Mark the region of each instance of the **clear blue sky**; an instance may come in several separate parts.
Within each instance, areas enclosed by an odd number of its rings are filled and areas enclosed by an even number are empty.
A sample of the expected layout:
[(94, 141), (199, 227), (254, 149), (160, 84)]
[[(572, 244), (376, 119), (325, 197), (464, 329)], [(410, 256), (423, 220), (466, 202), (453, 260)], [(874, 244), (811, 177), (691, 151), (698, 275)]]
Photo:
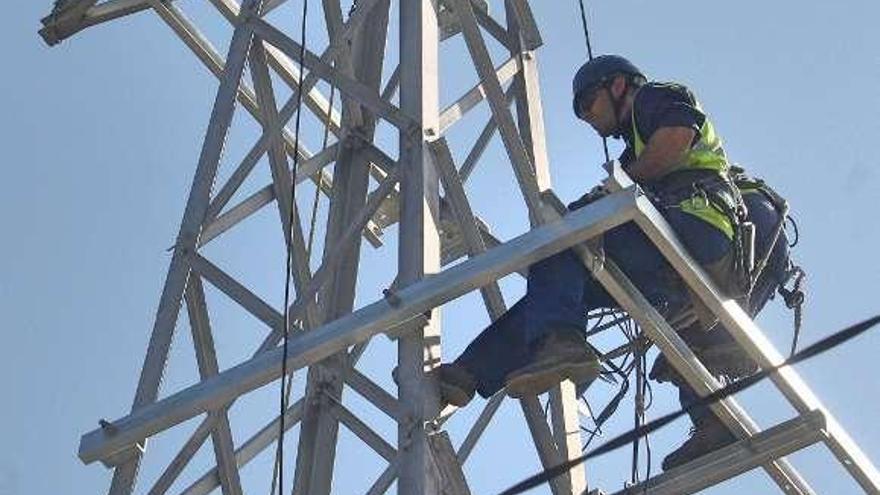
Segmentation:
[[(98, 418), (117, 419), (129, 410), (174, 239), (216, 90), (216, 81), (157, 17), (149, 12), (88, 30), (51, 49), (36, 34), (39, 19), (51, 10), (47, 2), (10, 2), (0, 35), (5, 70), (0, 85), (3, 100), (0, 129), (5, 174), (0, 199), (0, 313), (5, 342), (0, 348), (0, 388), (5, 399), (0, 418), (0, 494), (104, 493), (111, 473), (98, 465), (83, 466), (75, 456), (80, 434), (96, 427)], [(655, 78), (691, 85), (714, 120), (732, 158), (779, 188), (791, 201), (802, 232), (796, 255), (809, 272), (809, 297), (802, 339), (806, 344), (880, 310), (876, 289), (880, 278), (875, 246), (880, 240), (875, 203), (880, 187), (875, 146), (880, 132), (880, 36), (876, 28), (880, 7), (873, 1), (828, 2), (643, 2), (591, 2), (595, 51), (625, 53)], [(586, 56), (575, 0), (533, 2), (546, 44), (539, 53), (547, 135), (556, 192), (573, 199), (600, 179), (601, 143), (570, 114), (570, 75)], [(868, 454), (880, 462), (880, 400), (874, 365), (880, 342), (880, 330), (798, 368), (807, 381)], [(280, 308), (283, 258), (274, 212), (268, 209), (205, 252)], [(507, 403), (466, 467), (474, 493), (494, 493), (538, 468), (519, 409)], [(498, 143), (494, 142), (468, 186), (476, 209), (503, 239), (523, 233), (528, 225)], [(264, 333), (256, 321), (238, 313), (211, 290), (221, 368), (244, 360)], [(376, 456), (346, 432), (338, 461), (349, 473), (338, 478), (335, 493), (361, 493), (383, 467)], [(488, 320), (475, 295), (450, 304), (443, 317), (447, 327), (444, 354), (453, 358)], [(823, 447), (793, 457), (820, 493), (859, 493)], [(240, 443), (275, 413), (275, 387), (266, 387), (233, 411), (234, 438)], [(173, 348), (163, 393), (183, 388), (198, 379), (185, 319)], [(371, 303), (392, 274), (394, 255), (366, 248), (358, 304)], [(455, 40), (443, 49), (444, 103), (449, 103), (475, 76), (460, 54), (463, 44)], [(612, 492), (629, 476), (628, 450), (587, 465), (590, 483)], [(153, 479), (195, 424), (191, 422), (152, 441), (141, 479)], [(742, 398), (763, 427), (791, 416), (791, 410), (765, 387)], [(242, 110), (229, 141), (223, 176), (250, 146), (255, 126)], [(364, 358), (366, 372), (387, 386), (393, 347), (381, 337)], [(784, 351), (790, 339), (790, 321), (777, 302), (760, 320), (773, 341)], [(755, 472), (706, 493), (771, 493), (774, 489), (763, 473)], [(222, 47), (227, 32), (221, 19), (193, 0), (181, 3)], [(682, 421), (652, 437), (654, 465), (684, 437), (688, 425)], [(487, 113), (481, 108), (450, 136), (460, 161)], [(243, 471), (249, 493), (267, 493), (271, 469), (264, 456)], [(347, 401), (393, 443), (393, 424), (352, 397)], [(651, 417), (672, 409), (675, 403), (671, 388), (657, 385)], [(211, 462), (210, 448), (204, 448), (176, 489), (182, 488)], [(479, 400), (449, 426), (456, 440), (482, 407)], [(511, 277), (503, 284), (508, 305), (523, 292), (522, 282)], [(632, 424), (626, 405), (607, 431), (620, 432)], [(264, 170), (250, 186), (262, 186), (268, 175)], [(393, 229), (386, 234), (389, 249), (395, 246)], [(318, 17), (310, 28), (318, 45)], [(598, 400), (611, 389), (591, 391)], [(301, 4), (290, 2), (290, 19)], [(310, 149), (320, 147), (316, 132)]]

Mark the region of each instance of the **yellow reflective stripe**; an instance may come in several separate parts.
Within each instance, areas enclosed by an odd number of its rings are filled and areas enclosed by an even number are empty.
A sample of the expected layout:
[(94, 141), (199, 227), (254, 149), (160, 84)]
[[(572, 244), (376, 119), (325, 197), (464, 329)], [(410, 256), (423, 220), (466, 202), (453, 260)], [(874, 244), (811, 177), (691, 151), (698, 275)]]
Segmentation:
[[(696, 144), (688, 153), (685, 160), (688, 168), (697, 169), (706, 169), (722, 171), (727, 171), (729, 168), (723, 149), (721, 139), (718, 137), (710, 120), (706, 117), (700, 130), (700, 139)], [(699, 103), (696, 103), (697, 108), (700, 109)]]
[(705, 198), (699, 196), (686, 199), (679, 203), (679, 206), (683, 212), (690, 214), (712, 225), (722, 231), (729, 239), (733, 239), (733, 227), (729, 218), (717, 208), (706, 202)]
[[(687, 152), (681, 163), (672, 170), (691, 169), (701, 169), (725, 171), (729, 168), (726, 158), (721, 150), (720, 141), (714, 133), (711, 123), (706, 119), (700, 131), (701, 137), (695, 146)], [(639, 158), (645, 148), (645, 144), (638, 130), (635, 118), (634, 110), (631, 117), (633, 130), (635, 158)]]
[(682, 168), (695, 169), (703, 169), (714, 170), (722, 172), (726, 171), (729, 167), (725, 158), (712, 151), (690, 150), (686, 156), (685, 163), (687, 164)]
[[(725, 173), (729, 168), (720, 137), (716, 133), (714, 127), (707, 115), (700, 129), (700, 138), (686, 154), (681, 164), (675, 166), (673, 170), (691, 169), (714, 170)], [(645, 148), (646, 144), (639, 132), (636, 120), (635, 107), (631, 111), (631, 122), (634, 141), (634, 153), (636, 158), (640, 157)], [(656, 83), (651, 83), (658, 85), (672, 88), (678, 85), (671, 83), (660, 84)], [(703, 111), (699, 101), (694, 100), (694, 105), (698, 110)]]
[(634, 152), (636, 159), (640, 156), (644, 150), (645, 144), (641, 137), (636, 124), (635, 116), (635, 112), (634, 107), (631, 112), (631, 120), (633, 128), (634, 144)]

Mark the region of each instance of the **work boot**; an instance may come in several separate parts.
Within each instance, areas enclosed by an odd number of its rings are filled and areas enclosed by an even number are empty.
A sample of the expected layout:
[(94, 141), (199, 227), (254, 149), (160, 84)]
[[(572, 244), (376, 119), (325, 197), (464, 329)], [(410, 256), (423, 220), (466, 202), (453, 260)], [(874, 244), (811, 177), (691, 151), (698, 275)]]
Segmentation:
[(697, 353), (699, 358), (710, 372), (717, 376), (723, 376), (732, 381), (738, 380), (745, 377), (753, 375), (759, 371), (758, 364), (747, 354), (745, 350), (735, 343), (728, 343), (720, 345), (712, 346), (704, 349), (700, 349)]
[(449, 404), (460, 408), (466, 406), (473, 398), (475, 394), (476, 382), (473, 376), (466, 367), (453, 361), (452, 363), (443, 363), (429, 373), (429, 376), (436, 378), (438, 384), (440, 399), (442, 404)]
[(690, 437), (677, 449), (665, 457), (662, 463), (662, 470), (668, 471), (735, 442), (736, 438), (720, 421), (712, 417), (691, 428)]
[[(725, 328), (718, 326), (709, 331), (703, 331), (698, 324), (694, 324), (679, 332), (682, 338), (711, 374), (717, 377), (723, 377), (728, 381), (734, 381), (755, 374), (759, 370), (758, 365), (741, 346), (730, 338), (719, 339), (717, 332), (728, 332)], [(660, 383), (669, 381), (675, 384), (680, 384), (685, 382), (672, 367), (664, 355), (659, 355), (655, 361), (648, 377)]]
[[(441, 405), (439, 405), (442, 410), (448, 403), (457, 407), (463, 407), (469, 403), (475, 395), (476, 383), (475, 379), (465, 366), (454, 362), (450, 363), (444, 363), (426, 373), (427, 378), (437, 380)], [(398, 366), (392, 370), (392, 378), (395, 384), (399, 386), (398, 371)]]
[(540, 344), (529, 364), (508, 374), (506, 381), (507, 395), (513, 398), (542, 394), (565, 379), (571, 379), (574, 383), (583, 385), (592, 382), (599, 374), (601, 368), (597, 357), (578, 330), (574, 329), (564, 329), (549, 334)]

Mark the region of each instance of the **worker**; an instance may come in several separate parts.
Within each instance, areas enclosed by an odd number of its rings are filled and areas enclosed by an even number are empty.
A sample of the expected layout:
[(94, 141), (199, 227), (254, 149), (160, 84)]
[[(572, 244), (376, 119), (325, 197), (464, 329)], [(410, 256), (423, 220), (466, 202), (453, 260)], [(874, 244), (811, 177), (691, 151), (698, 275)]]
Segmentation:
[[(576, 73), (573, 83), (573, 108), (576, 116), (590, 125), (600, 136), (623, 139), (627, 146), (619, 159), (627, 174), (644, 189), (690, 253), (723, 292), (746, 306), (760, 308), (786, 274), (788, 255), (781, 229), (782, 212), (758, 186), (745, 197), (736, 185), (719, 136), (692, 93), (680, 84), (648, 82), (642, 71), (622, 56), (604, 55), (587, 62)], [(533, 264), (529, 269), (526, 295), (487, 327), (456, 360), (434, 369), (443, 402), (462, 407), (477, 393), (486, 398), (505, 388), (508, 395), (515, 398), (544, 393), (564, 379), (587, 385), (601, 370), (599, 356), (584, 338), (588, 312), (593, 309), (618, 307), (615, 301), (590, 274), (573, 251), (567, 250)], [(660, 313), (669, 317), (696, 302), (666, 260), (635, 224), (628, 223), (607, 231), (601, 239), (605, 255), (613, 260)], [(731, 434), (707, 409), (694, 412), (694, 435), (663, 462), (666, 470), (733, 441)], [(704, 313), (687, 337), (709, 350), (730, 342), (730, 336)], [(655, 378), (677, 384), (685, 406), (697, 396), (667, 365), (660, 364), (654, 371)], [(599, 186), (568, 206), (573, 211), (608, 194)], [(761, 278), (749, 268), (757, 264), (765, 267)], [(729, 375), (735, 375), (732, 365), (726, 364)]]

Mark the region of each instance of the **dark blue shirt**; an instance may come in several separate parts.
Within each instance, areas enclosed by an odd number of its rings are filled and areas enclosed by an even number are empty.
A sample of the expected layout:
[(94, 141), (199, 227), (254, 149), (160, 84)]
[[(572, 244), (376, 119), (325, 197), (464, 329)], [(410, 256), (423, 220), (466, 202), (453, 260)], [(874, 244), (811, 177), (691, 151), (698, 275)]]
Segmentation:
[[(694, 143), (700, 139), (700, 130), (707, 116), (697, 106), (697, 101), (692, 92), (683, 85), (672, 83), (649, 82), (640, 88), (636, 93), (633, 105), (633, 110), (640, 135), (645, 144), (657, 129), (664, 127), (689, 127), (696, 132)], [(625, 166), (635, 160), (635, 139), (633, 135), (631, 119), (627, 118), (626, 122), (622, 126), (621, 135), (627, 146), (618, 160)]]

